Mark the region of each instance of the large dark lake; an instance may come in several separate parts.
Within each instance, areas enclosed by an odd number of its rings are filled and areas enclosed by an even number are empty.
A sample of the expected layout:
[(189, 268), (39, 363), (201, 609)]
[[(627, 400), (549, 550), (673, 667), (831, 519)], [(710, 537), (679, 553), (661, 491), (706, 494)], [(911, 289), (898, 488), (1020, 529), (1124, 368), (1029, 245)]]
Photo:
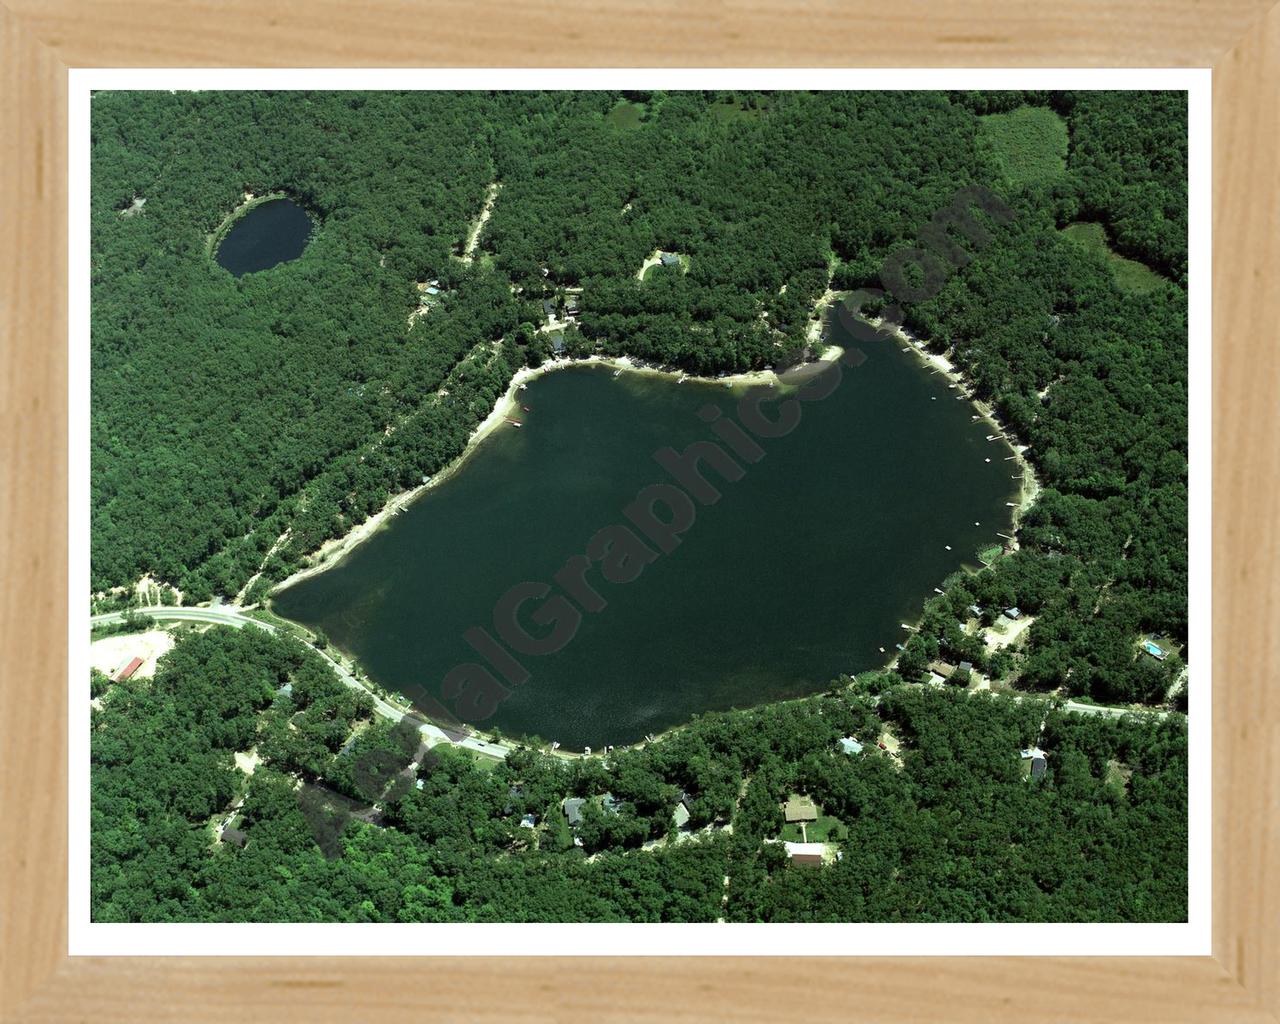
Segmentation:
[[(1005, 443), (984, 440), (991, 430), (941, 377), (890, 341), (862, 347), (868, 357), (828, 398), (803, 405), (800, 423), (788, 436), (759, 440), (767, 455), (733, 483), (705, 474), (724, 495), (717, 504), (701, 505), (678, 547), (654, 561), (632, 582), (608, 583), (594, 566), (588, 576), (608, 607), (587, 615), (568, 645), (555, 654), (518, 656), (530, 675), (481, 725), (558, 741), (569, 748), (631, 742), (708, 710), (750, 706), (820, 691), (835, 675), (881, 666), (907, 636), (900, 623), (914, 621), (935, 586), (1007, 531), (1017, 486)], [(477, 625), (495, 634), (494, 605), (512, 585), (551, 579), (602, 527), (627, 522), (622, 511), (644, 486), (672, 479), (653, 457), (658, 449), (715, 437), (698, 412), (711, 402), (733, 417), (740, 390), (580, 366), (546, 373), (521, 393), (520, 430), (506, 424), (483, 441), (454, 476), (429, 491), (335, 567), (282, 591), (272, 604), (277, 613), (325, 632), (380, 682), (413, 698), (440, 697), (444, 675), (459, 663), (483, 661), (461, 636)], [(544, 635), (552, 624), (531, 621), (543, 601), (531, 600), (521, 616), (530, 634)]]
[(280, 198), (255, 206), (237, 219), (222, 240), (216, 252), (216, 262), (235, 276), (263, 270), (298, 257), (305, 248), (314, 224), (304, 209), (288, 199)]

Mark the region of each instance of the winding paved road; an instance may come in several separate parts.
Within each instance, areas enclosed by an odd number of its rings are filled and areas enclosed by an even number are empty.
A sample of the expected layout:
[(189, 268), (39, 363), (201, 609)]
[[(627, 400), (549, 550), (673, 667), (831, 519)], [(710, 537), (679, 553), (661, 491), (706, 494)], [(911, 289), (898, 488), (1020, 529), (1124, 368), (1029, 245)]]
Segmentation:
[[(228, 606), (211, 607), (158, 607), (131, 610), (159, 621), (190, 621), (205, 622), (239, 628), (251, 626), (273, 633), (281, 631), (279, 627), (245, 614), (242, 610)], [(471, 736), (455, 739), (434, 724), (424, 723), (419, 727), (423, 737), (436, 742), (450, 742), (456, 746), (492, 757), (504, 758), (513, 750), (509, 746)], [(377, 714), (397, 723), (407, 714), (405, 709), (389, 702), (368, 688), (339, 663), (323, 651), (316, 650), (345, 684), (366, 694), (372, 699)], [(1128, 714), (1145, 714), (1160, 718), (1167, 717), (1168, 712), (1154, 709), (1136, 711), (1132, 708), (1121, 708), (1079, 703), (1069, 700), (1062, 705), (1063, 710), (1080, 714), (1118, 717)], [(111, 612), (90, 616), (91, 626), (119, 623), (127, 612)]]
[[(181, 607), (163, 606), (129, 610), (135, 614), (144, 615), (157, 621), (204, 622), (239, 628), (251, 626), (273, 633), (280, 632), (280, 627), (249, 616), (239, 609), (227, 606), (205, 607)], [(317, 654), (325, 660), (343, 683), (366, 694), (372, 699), (376, 713), (389, 720), (399, 722), (407, 713), (403, 707), (390, 703), (367, 687), (338, 662), (323, 651), (316, 650)], [(505, 758), (512, 750), (508, 746), (470, 736), (456, 740), (434, 724), (424, 722), (420, 727), (421, 734), (430, 740), (450, 742), (457, 746), (493, 757)], [(128, 612), (111, 612), (90, 616), (91, 627), (122, 622)]]

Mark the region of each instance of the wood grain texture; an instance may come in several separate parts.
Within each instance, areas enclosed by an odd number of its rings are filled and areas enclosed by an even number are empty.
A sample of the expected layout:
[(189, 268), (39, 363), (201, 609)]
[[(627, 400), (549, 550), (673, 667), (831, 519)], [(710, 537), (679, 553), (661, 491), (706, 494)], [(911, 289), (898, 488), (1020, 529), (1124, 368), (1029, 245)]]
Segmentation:
[(1269, 668), (1280, 654), (1280, 397), (1280, 366), (1274, 354), (1280, 308), (1276, 279), (1280, 264), (1280, 8), (1276, 8), (1214, 67), (1214, 515), (1215, 617), (1214, 638), (1215, 954), (1226, 969), (1276, 1013), (1280, 1007), (1277, 924), (1280, 920), (1280, 692)]
[(1207, 66), (1238, 41), (1274, 0), (1079, 0), (1069, 3), (903, 0), (890, 4), (815, 0), (785, 4), (746, 0), (697, 2), (608, 3), (603, 0), (561, 0), (539, 4), (509, 4), (487, 0), (440, 0), (429, 5), (400, 0), (351, 3), (346, 0), (221, 0), (216, 5), (150, 0), (6, 0), (25, 25), (72, 66), (470, 66), (837, 66)]
[(6, 154), (0, 185), (0, 236), (3, 240), (0, 280), (0, 653), (4, 689), (0, 695), (0, 982), (0, 1012), (8, 1012), (21, 994), (37, 986), (66, 948), (66, 580), (67, 576), (66, 281), (66, 157), (65, 68), (56, 54), (19, 26), (11, 13), (0, 7), (0, 135)]
[[(0, 132), (6, 154), (0, 197), (4, 268), (0, 292), (0, 642), (6, 684), (0, 706), (0, 1006), (4, 1020), (279, 1020), (636, 1021), (774, 1020), (797, 1015), (796, 987), (811, 990), (804, 1017), (896, 1021), (1280, 1021), (1280, 722), (1280, 698), (1269, 676), (1278, 659), (1280, 480), (1280, 370), (1270, 352), (1280, 313), (1275, 277), (1280, 269), (1280, 14), (1269, 1), (1012, 4), (986, 2), (867, 4), (655, 3), (634, 9), (577, 0), (507, 9), (491, 3), (220, 2), (13, 0), (0, 9)], [(1215, 956), (1195, 959), (652, 959), (154, 960), (66, 957), (66, 630), (66, 290), (65, 67), (110, 66), (1215, 66), (1214, 92)]]

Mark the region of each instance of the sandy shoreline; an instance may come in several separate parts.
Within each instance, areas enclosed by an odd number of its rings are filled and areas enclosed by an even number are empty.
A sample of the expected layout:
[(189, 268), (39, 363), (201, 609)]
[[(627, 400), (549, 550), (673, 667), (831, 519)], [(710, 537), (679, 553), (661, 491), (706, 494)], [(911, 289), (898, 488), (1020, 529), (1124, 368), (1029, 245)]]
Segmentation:
[[(1005, 547), (1011, 552), (1018, 550), (1017, 532), (1021, 519), (1040, 493), (1042, 486), (1026, 454), (1029, 447), (1012, 434), (988, 404), (973, 397), (971, 383), (947, 356), (929, 351), (925, 343), (899, 324), (890, 330), (895, 341), (901, 342), (904, 351), (910, 351), (926, 365), (959, 387), (963, 396), (976, 411), (977, 415), (1001, 437), (1012, 451), (1014, 461), (1021, 475), (1018, 499), (1012, 509), (1010, 532), (1006, 535), (998, 533)], [(900, 651), (894, 650), (883, 666), (883, 670), (895, 670)], [(883, 318), (875, 318), (868, 321), (878, 328), (887, 327)], [(923, 615), (923, 611), (906, 625), (917, 627)]]
[(835, 301), (853, 293), (846, 290), (834, 290), (828, 287), (815, 305), (813, 313), (807, 325), (806, 339), (810, 343), (820, 341), (825, 323), (825, 314)]
[[(1012, 533), (1015, 537), (1021, 518), (1034, 502), (1043, 487), (1025, 453), (1030, 449), (1012, 433), (988, 404), (972, 396), (972, 385), (963, 372), (956, 367), (946, 355), (930, 352), (923, 341), (900, 325), (891, 330), (892, 335), (926, 364), (960, 388), (965, 399), (977, 410), (977, 414), (1003, 438), (1013, 452), (1015, 464), (1022, 475), (1018, 500), (1012, 514)], [(886, 327), (882, 318), (869, 321), (876, 327)], [(1010, 550), (1017, 550), (1017, 539), (1006, 542)]]
[[(517, 371), (487, 417), (475, 428), (461, 453), (426, 483), (393, 496), (383, 509), (339, 538), (325, 542), (314, 557), (314, 563), (296, 572), (274, 589), (278, 591), (335, 566), (392, 517), (427, 490), (448, 479), (463, 466), (479, 444), (519, 408), (520, 387), (545, 374), (573, 366), (600, 365), (632, 373), (731, 386), (778, 385), (779, 379), (772, 369), (710, 378), (642, 363), (625, 356), (595, 355), (578, 359), (564, 358), (546, 361), (538, 367), (523, 367)], [(963, 389), (963, 395), (992, 430), (1004, 437), (1023, 476), (1018, 503), (1013, 510), (1011, 535), (1016, 536), (1018, 521), (1039, 493), (1040, 484), (1025, 454), (1027, 447), (1011, 436), (989, 405), (971, 397), (969, 381), (946, 356), (929, 352), (920, 340), (900, 327), (892, 332), (904, 349), (909, 349), (924, 363)], [(827, 290), (819, 304), (815, 340), (821, 336), (822, 312), (845, 293)], [(821, 359), (838, 359), (844, 350), (838, 345), (824, 344)], [(605, 755), (601, 750), (590, 755), (561, 748), (553, 752), (566, 759)], [(618, 744), (614, 750), (639, 749), (651, 742), (647, 736), (630, 744)], [(685, 722), (666, 728), (653, 737), (654, 742), (687, 726)], [(492, 736), (483, 728), (473, 728), (474, 737), (492, 740)], [(899, 653), (894, 650), (883, 667), (892, 670)], [(1016, 539), (1005, 541), (1010, 550), (1017, 550)], [(807, 700), (811, 695), (789, 700)]]
[[(325, 541), (310, 558), (310, 563), (294, 573), (271, 590), (276, 593), (337, 565), (357, 547), (384, 526), (395, 515), (425, 492), (448, 479), (461, 468), (480, 443), (519, 408), (518, 396), (522, 385), (547, 373), (570, 367), (592, 365), (610, 366), (622, 371), (643, 375), (676, 378), (677, 383), (688, 380), (725, 386), (774, 385), (778, 379), (773, 370), (762, 370), (715, 377), (704, 377), (642, 363), (629, 357), (593, 355), (577, 359), (564, 358), (546, 361), (537, 367), (523, 367), (514, 374), (506, 390), (485, 419), (474, 429), (461, 453), (426, 483), (394, 495), (381, 509), (340, 537)], [(833, 359), (841, 350), (830, 345), (824, 355)]]

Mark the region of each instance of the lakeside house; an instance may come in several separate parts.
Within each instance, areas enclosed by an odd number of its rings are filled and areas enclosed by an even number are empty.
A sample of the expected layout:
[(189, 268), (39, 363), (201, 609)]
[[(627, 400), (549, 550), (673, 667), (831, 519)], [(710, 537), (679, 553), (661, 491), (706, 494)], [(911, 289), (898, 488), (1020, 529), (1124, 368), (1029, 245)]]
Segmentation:
[(826, 844), (815, 842), (792, 842), (788, 841), (783, 844), (791, 864), (812, 867), (819, 867), (823, 866), (826, 850)]
[(547, 299), (542, 302), (543, 313), (550, 318), (554, 318), (557, 311), (557, 307), (555, 301), (552, 299)]
[(571, 827), (576, 826), (581, 823), (582, 817), (582, 808), (586, 801), (584, 798), (566, 798), (562, 803), (562, 809), (566, 817), (568, 823)]
[(682, 789), (678, 792), (677, 803), (673, 811), (673, 815), (676, 826), (680, 829), (685, 828), (692, 817), (691, 809), (694, 797), (686, 791)]
[(1038, 747), (1021, 750), (1020, 755), (1022, 762), (1023, 776), (1037, 779), (1044, 776), (1047, 766), (1047, 755)]
[(843, 737), (838, 742), (841, 749), (845, 754), (854, 755), (860, 753), (863, 749), (863, 744), (852, 737)]
[(531, 829), (535, 828), (538, 823), (538, 819), (537, 815), (530, 813), (526, 813), (522, 818), (520, 822), (520, 827)]
[(784, 818), (787, 823), (814, 822), (817, 818), (817, 809), (812, 799), (806, 796), (792, 795), (783, 806)]
[(230, 844), (240, 848), (244, 847), (247, 841), (247, 835), (242, 831), (233, 827), (227, 826), (222, 829), (220, 837), (222, 842)]
[(1019, 607), (1014, 606), (1004, 610), (1003, 615), (1009, 619), (1015, 621), (1019, 620), (1023, 614)]
[(678, 254), (669, 252), (664, 252), (660, 258), (661, 264), (665, 267), (680, 266), (680, 258)]
[(951, 664), (943, 661), (932, 661), (926, 666), (928, 671), (938, 676), (943, 680), (950, 679), (953, 674), (957, 671), (957, 666)]
[(565, 342), (562, 334), (552, 334), (551, 339), (553, 354), (558, 357), (565, 353)]
[(617, 815), (620, 811), (623, 803), (610, 793), (605, 793), (601, 799), (601, 808), (604, 813), (610, 815)]

